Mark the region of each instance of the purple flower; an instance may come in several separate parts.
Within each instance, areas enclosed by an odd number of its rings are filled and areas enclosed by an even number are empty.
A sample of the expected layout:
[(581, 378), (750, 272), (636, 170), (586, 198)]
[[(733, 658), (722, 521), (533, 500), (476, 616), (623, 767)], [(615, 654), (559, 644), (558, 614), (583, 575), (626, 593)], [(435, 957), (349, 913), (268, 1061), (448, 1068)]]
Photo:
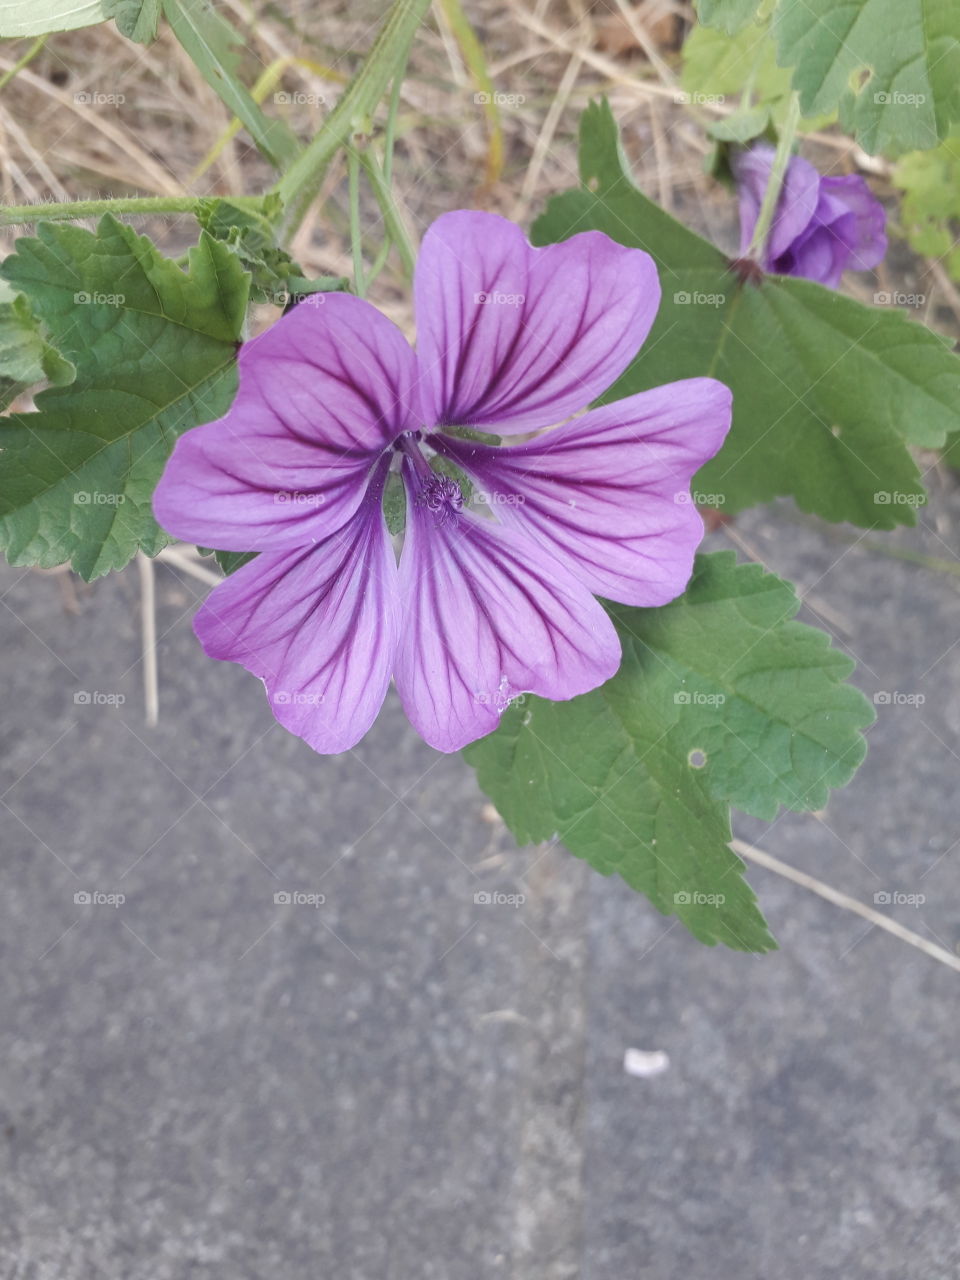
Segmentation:
[[(888, 246), (885, 233), (886, 213), (880, 202), (873, 196), (865, 180), (857, 175), (823, 176), (804, 158), (795, 156), (789, 161), (761, 266), (774, 273), (804, 277), (836, 289), (844, 269), (863, 270), (875, 267), (882, 259)], [(756, 225), (775, 154), (773, 146), (761, 144), (737, 154), (732, 164), (739, 188), (741, 237), (741, 254), (747, 252)]]
[[(635, 605), (659, 606), (683, 592), (703, 526), (689, 493), (690, 477), (719, 449), (730, 423), (730, 392), (713, 379), (695, 378), (632, 396), (571, 419), (621, 375), (651, 328), (661, 293), (651, 257), (592, 231), (534, 250), (517, 227), (494, 215), (463, 211), (442, 216), (426, 234), (415, 277), (418, 336), (416, 356), (398, 329), (369, 303), (341, 293), (307, 299), (239, 352), (239, 392), (227, 416), (181, 436), (154, 498), (157, 518), (174, 536), (210, 547), (261, 553), (215, 588), (195, 619), (195, 630), (209, 656), (237, 662), (264, 680), (276, 719), (322, 753), (347, 750), (371, 727), (393, 677), (409, 719), (429, 744), (449, 752), (495, 729), (504, 707), (522, 691), (562, 700), (595, 688), (616, 673), (622, 655), (616, 631), (594, 594)], [(406, 530), (398, 567), (381, 500), (391, 471), (399, 471), (406, 493)], [(549, 433), (512, 447), (478, 443), (451, 432), (465, 427), (505, 435), (534, 433), (558, 423)], [(476, 490), (469, 504), (456, 480), (432, 468), (424, 450), (466, 473)]]

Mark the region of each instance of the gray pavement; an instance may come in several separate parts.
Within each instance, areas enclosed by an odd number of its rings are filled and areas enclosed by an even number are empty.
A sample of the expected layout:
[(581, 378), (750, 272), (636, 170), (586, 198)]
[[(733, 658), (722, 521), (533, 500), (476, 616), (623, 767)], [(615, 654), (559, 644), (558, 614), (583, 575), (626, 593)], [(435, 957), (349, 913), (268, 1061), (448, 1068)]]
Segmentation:
[[(2, 861), (0, 1276), (26, 1280), (461, 1280), (954, 1280), (960, 1271), (960, 1068), (957, 973), (765, 870), (749, 872), (783, 949), (761, 958), (704, 948), (617, 881), (602, 879), (559, 850), (516, 850), (460, 760), (436, 755), (414, 737), (394, 700), (357, 751), (326, 761), (271, 723), (259, 684), (239, 669), (205, 660), (188, 625), (198, 586), (165, 567), (158, 571), (162, 716), (158, 729), (145, 728), (140, 685), (137, 575), (132, 570), (82, 592), (79, 615), (66, 613), (54, 578), (2, 568), (0, 634), (6, 670), (0, 750)], [(923, 907), (889, 907), (903, 922), (952, 950), (960, 939), (957, 794), (960, 712), (960, 581), (835, 540), (784, 505), (745, 517), (736, 527), (770, 566), (801, 582), (861, 663), (856, 679), (867, 692), (924, 693), (924, 705), (882, 705), (865, 768), (824, 814), (739, 824), (743, 836), (867, 902), (879, 891), (925, 894)], [(960, 512), (955, 491), (922, 516), (928, 531), (893, 540), (946, 558)], [(646, 1080), (623, 1072), (624, 1049), (666, 1050), (670, 1069)], [(480, 889), (525, 894), (522, 907), (475, 904)], [(323, 894), (323, 905), (275, 905), (275, 893)], [(75, 902), (75, 894), (124, 894), (123, 904)]]

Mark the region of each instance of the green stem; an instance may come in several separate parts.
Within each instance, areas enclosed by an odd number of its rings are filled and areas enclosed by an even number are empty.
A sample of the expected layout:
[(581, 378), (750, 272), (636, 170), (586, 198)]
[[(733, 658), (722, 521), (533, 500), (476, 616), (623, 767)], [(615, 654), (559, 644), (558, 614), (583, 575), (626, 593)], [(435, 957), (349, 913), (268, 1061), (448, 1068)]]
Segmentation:
[(416, 256), (398, 212), (392, 193), (386, 181), (386, 175), (380, 168), (375, 158), (367, 152), (358, 157), (367, 175), (381, 211), (388, 236), (397, 249), (408, 277), (412, 277)]
[[(204, 202), (203, 198), (186, 196), (182, 197), (159, 197), (117, 198), (31, 205), (0, 207), (0, 228), (49, 220), (58, 221), (95, 217), (107, 213), (141, 216), (170, 213), (194, 213)], [(254, 208), (262, 206), (262, 196), (230, 196), (232, 202)]]
[(402, 73), (415, 34), (428, 8), (429, 0), (394, 0), (371, 50), (359, 71), (346, 88), (324, 126), (275, 185), (273, 189), (280, 197), (285, 209), (283, 231), (286, 241), (298, 229), (319, 189), (329, 163), (340, 148), (353, 134), (367, 130), (372, 115), (389, 84)]
[(383, 172), (385, 184), (390, 188), (392, 181), (393, 156), (397, 122), (403, 78), (402, 72), (398, 71), (394, 78), (389, 105), (385, 131)]
[(350, 231), (355, 287), (358, 297), (365, 297), (365, 287), (360, 220), (359, 197), (359, 183), (360, 161), (357, 151), (350, 146), (347, 151), (349, 194)]
[(0, 92), (4, 89), (16, 76), (23, 68), (27, 66), (42, 49), (49, 36), (45, 34), (38, 37), (18, 60), (0, 78)]
[(800, 117), (799, 95), (794, 91), (790, 96), (785, 120), (781, 130), (773, 163), (763, 198), (759, 215), (746, 256), (762, 265), (765, 261), (765, 248), (781, 191), (786, 170), (789, 162)]

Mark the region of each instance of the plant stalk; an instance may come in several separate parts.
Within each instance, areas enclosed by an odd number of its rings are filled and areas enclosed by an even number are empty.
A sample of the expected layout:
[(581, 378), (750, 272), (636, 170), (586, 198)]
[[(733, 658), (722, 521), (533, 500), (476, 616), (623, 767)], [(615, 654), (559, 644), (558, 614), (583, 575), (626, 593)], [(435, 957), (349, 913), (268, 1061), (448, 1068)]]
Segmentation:
[(777, 148), (756, 224), (746, 256), (765, 268), (765, 249), (781, 192), (787, 167), (789, 163), (800, 117), (799, 95), (792, 91), (784, 124), (779, 136)]

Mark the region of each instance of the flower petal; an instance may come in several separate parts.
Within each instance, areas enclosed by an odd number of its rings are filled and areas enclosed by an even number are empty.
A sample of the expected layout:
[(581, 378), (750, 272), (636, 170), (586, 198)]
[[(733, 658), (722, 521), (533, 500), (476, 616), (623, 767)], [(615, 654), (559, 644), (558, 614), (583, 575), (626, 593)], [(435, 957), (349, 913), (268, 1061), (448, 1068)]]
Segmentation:
[(887, 250), (886, 223), (886, 211), (883, 205), (873, 194), (864, 178), (856, 174), (824, 177), (821, 183), (821, 200), (828, 200), (836, 213), (841, 210), (853, 214), (856, 220), (856, 231), (853, 248), (847, 266), (854, 270), (872, 269), (882, 260)]
[(505, 707), (520, 693), (529, 692), (561, 701), (599, 686), (617, 672), (621, 655), (620, 643), (608, 615), (583, 586), (559, 564), (541, 556), (536, 546), (517, 533), (465, 515), (441, 525), (426, 507), (410, 501), (400, 575), (403, 620), (395, 680), (408, 717), (425, 741), (441, 751), (451, 752), (494, 730)]
[(493, 429), (500, 433), (528, 431), (554, 425), (592, 402), (616, 380), (643, 344), (656, 314), (661, 294), (654, 261), (641, 250), (623, 247), (599, 232), (584, 232), (560, 244), (534, 249), (517, 226), (495, 215), (461, 210), (438, 218), (426, 233), (416, 270), (415, 293), (418, 329), (417, 349), (424, 420), (427, 426), (459, 425)]
[(243, 346), (239, 358), (239, 391), (226, 417), (187, 432), (178, 442), (155, 494), (154, 509), (159, 523), (176, 537), (220, 549), (241, 551), (306, 546), (339, 529), (359, 507), (375, 457), (402, 431), (419, 423), (414, 390), (415, 356), (398, 328), (366, 301), (343, 294), (317, 294), (301, 303), (260, 336)]
[(278, 721), (320, 753), (337, 753), (356, 745), (372, 724), (384, 700), (393, 669), (399, 629), (397, 571), (393, 550), (379, 507), (386, 467), (382, 467), (362, 506), (345, 527), (313, 547), (262, 553), (215, 588), (195, 618), (195, 630), (208, 656), (238, 663), (265, 681), (271, 708)]
[[(794, 156), (788, 163), (766, 247), (766, 269), (774, 269), (773, 260), (788, 251), (794, 241), (810, 223), (817, 208), (821, 178), (815, 167), (799, 156)], [(758, 144), (746, 151), (738, 151), (733, 158), (733, 171), (739, 187), (741, 234), (741, 253), (745, 253), (749, 247), (759, 214), (775, 156), (775, 149), (767, 144)]]
[(689, 579), (695, 551), (704, 530), (689, 488), (693, 473), (718, 452), (731, 423), (731, 393), (727, 387), (711, 378), (695, 378), (659, 387), (601, 407), (524, 445), (497, 448), (437, 435), (429, 440), (474, 478), (497, 516), (505, 523), (522, 529), (540, 546), (554, 555), (593, 592), (624, 604), (658, 606), (680, 595)]

